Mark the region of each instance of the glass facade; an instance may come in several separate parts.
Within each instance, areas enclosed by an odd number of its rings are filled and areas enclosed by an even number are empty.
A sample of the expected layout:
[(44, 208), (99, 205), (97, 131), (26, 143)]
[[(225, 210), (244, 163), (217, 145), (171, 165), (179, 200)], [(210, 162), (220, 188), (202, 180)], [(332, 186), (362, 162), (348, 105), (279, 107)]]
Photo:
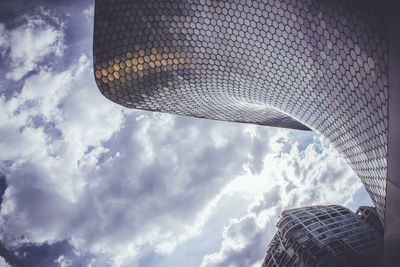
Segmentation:
[(299, 208), (283, 211), (280, 219), (277, 225), (278, 229), (268, 248), (266, 257), (262, 267), (282, 266), (333, 266), (380, 266), (382, 261), (383, 253), (383, 233), (374, 228), (348, 209), (337, 205), (329, 205), (327, 206), (316, 206)]
[(360, 206), (355, 213), (355, 214), (368, 224), (370, 225), (380, 232), (383, 233), (383, 226), (380, 220), (376, 210), (374, 207), (362, 206)]
[(386, 16), (378, 1), (331, 1), (325, 0), (269, 1), (239, 0), (225, 1), (203, 0), (154, 0), (138, 1), (116, 0), (96, 0), (94, 38), (94, 73), (99, 90), (107, 98), (126, 107), (152, 111), (164, 112), (218, 120), (233, 121), (306, 130), (311, 129), (323, 135), (344, 156), (360, 178), (372, 199), (380, 218), (384, 223), (387, 168), (388, 90), (388, 37)]

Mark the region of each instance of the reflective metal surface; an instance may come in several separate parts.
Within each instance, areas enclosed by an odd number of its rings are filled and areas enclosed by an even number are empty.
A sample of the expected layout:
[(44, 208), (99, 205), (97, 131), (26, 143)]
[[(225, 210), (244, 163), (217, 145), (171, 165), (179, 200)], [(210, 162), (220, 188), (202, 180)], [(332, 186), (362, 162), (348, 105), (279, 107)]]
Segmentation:
[(94, 68), (97, 85), (104, 96), (117, 103), (130, 108), (172, 113), (212, 119), (242, 122), (299, 129), (311, 129), (326, 137), (347, 160), (360, 178), (371, 197), (382, 221), (384, 221), (387, 171), (388, 87), (388, 35), (384, 12), (377, 2), (371, 1), (313, 1), (309, 0), (287, 1), (256, 1), (250, 0), (218, 1), (214, 0), (158, 1), (96, 0), (94, 44)]

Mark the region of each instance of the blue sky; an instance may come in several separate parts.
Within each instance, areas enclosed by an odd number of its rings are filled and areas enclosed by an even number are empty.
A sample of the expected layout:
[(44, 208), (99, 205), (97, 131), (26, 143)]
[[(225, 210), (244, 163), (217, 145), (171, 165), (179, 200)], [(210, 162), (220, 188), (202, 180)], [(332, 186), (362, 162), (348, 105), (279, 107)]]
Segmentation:
[(0, 265), (15, 264), (34, 266), (243, 266), (260, 266), (280, 213), (284, 209), (317, 204), (340, 204), (354, 210), (361, 205), (372, 205), (366, 192), (353, 171), (334, 149), (315, 133), (233, 123), (221, 122), (126, 109), (107, 100), (99, 93), (94, 81), (92, 67), (93, 1), (31, 1), (28, 5), (20, 0), (0, 4), (0, 161), (1, 181), (5, 183), (0, 212)]

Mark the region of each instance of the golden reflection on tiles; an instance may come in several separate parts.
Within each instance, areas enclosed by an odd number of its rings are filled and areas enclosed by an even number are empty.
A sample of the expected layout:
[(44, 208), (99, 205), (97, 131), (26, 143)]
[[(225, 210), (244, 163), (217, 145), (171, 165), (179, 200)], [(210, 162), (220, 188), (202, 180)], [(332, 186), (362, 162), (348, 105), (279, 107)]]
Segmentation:
[[(140, 49), (138, 53), (134, 53), (128, 52), (125, 59), (122, 59), (118, 57), (115, 61), (120, 63), (115, 63), (111, 66), (104, 67), (103, 69), (100, 65), (96, 65), (95, 77), (102, 80), (105, 84), (109, 81), (114, 81), (114, 79), (120, 79), (121, 74), (137, 73), (140, 77), (147, 73), (147, 75), (154, 72), (159, 72), (168, 69), (167, 65), (168, 66), (175, 70), (183, 68), (186, 62), (190, 62), (194, 63), (197, 61), (194, 59), (192, 60), (183, 58), (179, 52), (173, 53), (157, 53), (157, 49), (152, 49), (153, 53), (149, 55), (145, 55), (145, 51)], [(142, 72), (146, 70), (150, 70), (147, 72)]]

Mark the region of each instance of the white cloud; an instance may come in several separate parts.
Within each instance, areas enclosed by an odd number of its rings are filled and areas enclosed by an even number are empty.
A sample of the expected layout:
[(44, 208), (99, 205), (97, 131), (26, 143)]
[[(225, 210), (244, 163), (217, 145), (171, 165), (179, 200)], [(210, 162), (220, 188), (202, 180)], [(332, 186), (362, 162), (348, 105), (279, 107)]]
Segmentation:
[(0, 255), (0, 266), (5, 267), (11, 267), (11, 265), (6, 262), (6, 260), (2, 257)]
[(0, 56), (3, 58), (7, 50), (8, 46), (7, 44), (6, 46), (7, 40), (7, 32), (5, 28), (5, 24), (4, 23), (0, 23)]
[(72, 262), (72, 261), (68, 259), (63, 255), (62, 255), (56, 259), (55, 262), (56, 264), (57, 262), (58, 266), (63, 267), (67, 267), (71, 266)]
[(94, 5), (90, 5), (88, 8), (83, 11), (83, 12), (87, 19), (91, 21), (94, 15)]
[[(0, 42), (2, 57), (10, 57), (12, 69), (6, 76), (15, 81), (33, 70), (37, 70), (24, 81), (22, 89), (10, 98), (0, 96), (0, 159), (6, 172), (8, 186), (0, 212), (1, 238), (8, 247), (29, 241), (39, 243), (69, 239), (81, 253), (90, 250), (98, 255), (98, 260), (108, 265), (139, 265), (139, 259), (147, 253), (173, 254), (175, 247), (190, 239), (203, 234), (205, 225), (212, 216), (224, 217), (226, 212), (216, 213), (223, 197), (237, 193), (250, 204), (247, 214), (232, 218), (221, 235), (223, 239), (220, 250), (204, 258), (202, 266), (252, 266), (264, 257), (267, 241), (272, 236), (278, 214), (283, 209), (304, 205), (329, 203), (347, 203), (361, 185), (342, 159), (329, 147), (318, 148), (319, 140), (309, 141), (311, 134), (299, 134), (296, 140), (306, 140), (315, 144), (299, 150), (290, 138), (292, 132), (280, 129), (219, 122), (124, 109), (105, 99), (99, 92), (94, 83), (90, 60), (84, 54), (64, 71), (56, 71), (45, 61), (48, 56), (62, 56), (64, 47), (63, 23), (43, 9), (39, 15), (22, 17), (22, 24), (16, 28), (7, 30), (0, 23)], [(65, 255), (56, 260), (61, 265), (70, 263)], [(33, 47), (21, 45), (29, 41)], [(91, 15), (89, 8), (84, 14)]]
[(21, 241), (17, 237), (23, 234), (27, 237), (22, 241), (49, 242), (70, 238), (77, 247), (95, 252), (107, 252), (113, 255), (116, 264), (150, 250), (162, 253), (171, 253), (176, 245), (199, 233), (210, 212), (210, 204), (229, 181), (250, 170), (254, 173), (260, 172), (264, 156), (268, 151), (270, 138), (277, 130), (251, 126), (246, 126), (203, 120), (196, 120), (162, 114), (132, 112), (119, 107), (105, 99), (93, 84), (89, 60), (84, 56), (62, 73), (44, 69), (26, 79), (21, 92), (10, 99), (2, 98), (0, 128), (5, 138), (0, 141), (2, 160), (14, 162), (7, 171), (8, 187), (1, 212), (4, 239), (11, 246)]
[(5, 29), (4, 24), (0, 24), (0, 50), (3, 61), (9, 59), (10, 65), (10, 71), (6, 73), (6, 78), (16, 81), (20, 79), (30, 72), (38, 67), (38, 64), (46, 60), (50, 62), (49, 56), (58, 57), (63, 55), (64, 45), (64, 33), (63, 24), (52, 14), (48, 11), (42, 8), (37, 8), (36, 14), (26, 15), (19, 18), (20, 23), (18, 27), (11, 29)]
[[(26, 80), (20, 93), (9, 99), (1, 98), (0, 131), (5, 138), (0, 140), (1, 160), (14, 162), (7, 170), (8, 186), (1, 211), (2, 237), (9, 246), (28, 241), (40, 243), (68, 239), (80, 250), (109, 255), (112, 265), (119, 266), (129, 261), (133, 267), (141, 257), (151, 251), (161, 254), (172, 253), (177, 245), (202, 233), (205, 224), (222, 196), (234, 192), (243, 194), (251, 199), (258, 193), (261, 197), (250, 206), (248, 215), (232, 220), (225, 230), (220, 250), (204, 258), (202, 266), (249, 266), (263, 259), (268, 240), (272, 236), (277, 217), (282, 208), (321, 203), (344, 203), (359, 188), (360, 183), (344, 162), (331, 148), (313, 145), (300, 152), (290, 141), (290, 131), (272, 128), (193, 119), (156, 113), (128, 111), (113, 104), (100, 95), (92, 80), (90, 64), (84, 55), (77, 62), (61, 73), (43, 69)], [(348, 188), (354, 188), (346, 194), (337, 194)], [(22, 233), (26, 239), (17, 239)]]
[(11, 267), (11, 265), (7, 263), (5, 259), (4, 258), (0, 256), (0, 266), (5, 267)]
[[(49, 218), (53, 216), (61, 220), (66, 214), (61, 212), (67, 210), (71, 211), (78, 195), (85, 182), (79, 175), (79, 166), (87, 164), (92, 160), (91, 155), (105, 151), (100, 144), (109, 139), (112, 134), (119, 130), (123, 119), (122, 109), (108, 101), (101, 95), (93, 82), (91, 64), (86, 56), (81, 56), (78, 62), (70, 66), (66, 71), (58, 72), (41, 68), (39, 72), (26, 79), (22, 91), (7, 100), (3, 95), (0, 99), (0, 133), (2, 137), (0, 143), (0, 158), (2, 162), (12, 162), (11, 168), (3, 167), (9, 175), (8, 183), (9, 187), (6, 193), (2, 209), (2, 214), (11, 214), (15, 211), (16, 227), (32, 223), (31, 229), (39, 234), (43, 231), (42, 238), (33, 241), (53, 241), (59, 239), (58, 230), (62, 222)], [(49, 231), (39, 228), (49, 226)], [(91, 147), (96, 148), (88, 152)], [(10, 201), (5, 200), (10, 196)], [(46, 29), (50, 26), (42, 26)]]
[(275, 232), (278, 216), (282, 210), (298, 207), (321, 204), (336, 204), (347, 205), (362, 186), (358, 178), (340, 156), (329, 146), (324, 145), (320, 148), (318, 142), (310, 145), (303, 151), (299, 151), (297, 145), (290, 145), (290, 149), (285, 153), (280, 153), (279, 145), (275, 147), (275, 152), (266, 156), (264, 168), (260, 175), (268, 180), (268, 185), (264, 187), (266, 191), (260, 194), (258, 198), (249, 207), (248, 214), (241, 218), (232, 221), (225, 229), (223, 233), (223, 239), (219, 251), (205, 256), (201, 265), (202, 267), (221, 266), (260, 266), (265, 255), (268, 243)]

